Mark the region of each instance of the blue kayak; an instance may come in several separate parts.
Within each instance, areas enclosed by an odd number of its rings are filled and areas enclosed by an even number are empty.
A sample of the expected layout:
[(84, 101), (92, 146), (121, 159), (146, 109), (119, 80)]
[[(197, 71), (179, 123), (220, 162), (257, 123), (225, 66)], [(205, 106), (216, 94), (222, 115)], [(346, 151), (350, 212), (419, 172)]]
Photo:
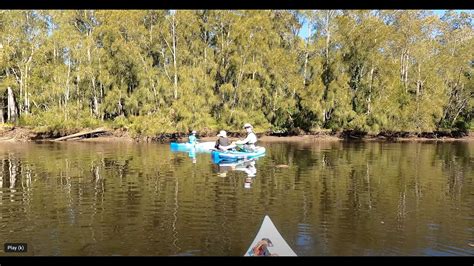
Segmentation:
[(170, 147), (172, 151), (191, 151), (191, 150), (199, 152), (210, 152), (214, 148), (215, 142), (205, 142), (193, 144), (189, 143), (184, 143), (170, 142)]
[(264, 155), (266, 151), (264, 147), (256, 147), (256, 150), (252, 152), (229, 151), (221, 151), (213, 150), (211, 154), (214, 162), (225, 161), (232, 161), (239, 160), (256, 158), (260, 157)]

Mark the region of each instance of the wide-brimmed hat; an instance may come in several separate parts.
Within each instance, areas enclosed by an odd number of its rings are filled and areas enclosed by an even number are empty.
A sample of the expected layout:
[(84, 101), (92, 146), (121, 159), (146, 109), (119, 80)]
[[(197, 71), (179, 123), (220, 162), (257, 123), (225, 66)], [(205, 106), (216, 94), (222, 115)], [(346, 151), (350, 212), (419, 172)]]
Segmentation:
[(226, 132), (227, 131), (221, 130), (217, 136), (222, 137), (227, 137)]
[(194, 129), (192, 132), (192, 134), (196, 134), (197, 133)]
[(253, 127), (250, 123), (246, 123), (243, 127), (244, 129), (247, 128), (253, 128)]

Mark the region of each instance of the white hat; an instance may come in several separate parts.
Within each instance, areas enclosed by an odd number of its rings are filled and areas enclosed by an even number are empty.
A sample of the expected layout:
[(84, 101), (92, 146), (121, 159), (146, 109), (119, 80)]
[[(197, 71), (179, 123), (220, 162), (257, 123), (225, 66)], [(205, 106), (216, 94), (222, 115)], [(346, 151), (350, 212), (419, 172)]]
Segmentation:
[(225, 130), (221, 130), (217, 136), (223, 137), (227, 137), (226, 132)]
[(192, 134), (196, 134), (197, 133), (194, 129), (192, 132)]
[(243, 128), (247, 128), (248, 127), (253, 128), (253, 126), (251, 124), (247, 123), (246, 123)]

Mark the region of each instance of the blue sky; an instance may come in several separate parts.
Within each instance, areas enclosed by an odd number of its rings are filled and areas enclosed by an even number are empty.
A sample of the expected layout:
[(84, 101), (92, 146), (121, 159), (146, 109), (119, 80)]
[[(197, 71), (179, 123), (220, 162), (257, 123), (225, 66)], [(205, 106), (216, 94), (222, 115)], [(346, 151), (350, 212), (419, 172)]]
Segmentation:
[[(301, 29), (299, 33), (299, 36), (303, 38), (306, 38), (308, 34), (308, 25), (306, 22)], [(431, 10), (434, 14), (440, 16), (438, 17), (442, 17), (444, 14), (446, 10)], [(474, 12), (473, 10), (456, 10), (456, 12), (465, 12), (473, 14)]]

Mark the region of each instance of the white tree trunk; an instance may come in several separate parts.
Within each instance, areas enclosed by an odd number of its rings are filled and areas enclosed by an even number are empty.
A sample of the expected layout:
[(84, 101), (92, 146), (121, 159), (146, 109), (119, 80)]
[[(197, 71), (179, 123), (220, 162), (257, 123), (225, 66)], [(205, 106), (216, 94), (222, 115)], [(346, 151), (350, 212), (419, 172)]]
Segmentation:
[(18, 111), (15, 100), (13, 90), (10, 88), (12, 87), (7, 87), (7, 92), (8, 96), (7, 101), (7, 121), (10, 122), (16, 122), (18, 117)]
[(68, 69), (66, 82), (64, 98), (64, 106), (67, 107), (69, 99), (70, 93), (70, 80), (71, 68), (71, 64), (69, 60), (68, 65)]

